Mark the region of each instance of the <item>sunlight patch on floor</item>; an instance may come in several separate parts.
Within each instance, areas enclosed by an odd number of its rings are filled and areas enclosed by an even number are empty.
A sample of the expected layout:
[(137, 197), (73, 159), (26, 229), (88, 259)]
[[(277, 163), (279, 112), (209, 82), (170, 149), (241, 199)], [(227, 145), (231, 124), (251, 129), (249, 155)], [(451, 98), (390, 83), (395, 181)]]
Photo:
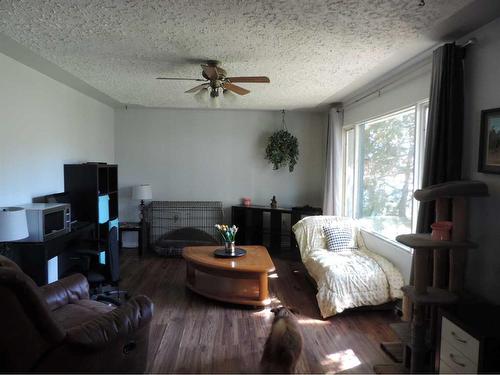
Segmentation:
[(276, 297), (272, 297), (271, 299), (270, 297), (270, 308), (281, 306), (281, 301), (280, 299)]
[(296, 321), (301, 325), (329, 325), (330, 323), (329, 321), (321, 320), (317, 319), (305, 318), (300, 318)]
[(252, 313), (253, 316), (265, 317), (266, 318), (274, 315), (273, 314), (271, 311), (272, 307), (267, 307), (259, 311), (257, 311)]
[(269, 305), (263, 309), (256, 312), (252, 313), (253, 316), (260, 316), (264, 317), (273, 316), (275, 315), (271, 312), (272, 307), (273, 308), (281, 305), (281, 301), (277, 298), (273, 297), (265, 301)]
[(321, 365), (326, 367), (327, 373), (334, 373), (347, 370), (361, 365), (361, 362), (352, 349), (348, 349), (327, 355), (325, 360), (321, 361)]

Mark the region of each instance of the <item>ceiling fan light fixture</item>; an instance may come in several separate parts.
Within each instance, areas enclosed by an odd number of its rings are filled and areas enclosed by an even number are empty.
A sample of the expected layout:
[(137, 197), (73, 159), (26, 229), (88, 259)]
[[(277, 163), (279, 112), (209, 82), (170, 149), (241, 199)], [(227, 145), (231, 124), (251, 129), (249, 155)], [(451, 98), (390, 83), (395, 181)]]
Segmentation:
[(210, 92), (210, 96), (213, 98), (215, 98), (219, 96), (219, 89), (217, 88), (212, 88)]
[(184, 93), (197, 93), (206, 89), (208, 91), (211, 98), (216, 98), (228, 91), (241, 96), (249, 94), (250, 91), (233, 83), (270, 83), (270, 79), (265, 76), (240, 76), (228, 77), (226, 71), (220, 66), (218, 61), (210, 60), (205, 64), (201, 64), (203, 79), (189, 78), (159, 77), (156, 79), (163, 80), (191, 80), (205, 82), (188, 90)]

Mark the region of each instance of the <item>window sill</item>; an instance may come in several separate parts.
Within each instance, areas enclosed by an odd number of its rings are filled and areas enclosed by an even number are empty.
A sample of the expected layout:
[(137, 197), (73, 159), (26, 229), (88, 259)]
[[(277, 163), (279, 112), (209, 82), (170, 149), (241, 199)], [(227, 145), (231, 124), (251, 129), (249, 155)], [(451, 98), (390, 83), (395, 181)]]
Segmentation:
[(367, 233), (367, 234), (377, 238), (385, 242), (390, 245), (396, 247), (402, 251), (406, 253), (413, 254), (413, 249), (398, 242), (394, 240), (392, 240), (378, 233), (369, 230), (362, 227), (360, 227), (361, 232)]

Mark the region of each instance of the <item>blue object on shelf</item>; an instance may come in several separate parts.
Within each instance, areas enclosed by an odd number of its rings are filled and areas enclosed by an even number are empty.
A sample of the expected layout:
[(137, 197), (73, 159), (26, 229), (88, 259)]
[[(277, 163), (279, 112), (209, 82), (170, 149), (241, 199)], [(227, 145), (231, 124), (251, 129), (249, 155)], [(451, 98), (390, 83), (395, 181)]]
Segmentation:
[[(115, 227), (118, 231), (119, 225), (119, 220), (117, 217), (116, 219), (110, 220), (108, 224), (109, 228), (109, 232), (110, 231)], [(99, 253), (99, 262), (101, 265), (105, 265), (106, 263), (106, 252), (102, 250)]]
[(50, 283), (57, 281), (59, 277), (58, 266), (58, 256), (56, 256), (48, 260), (47, 265), (47, 270), (48, 278), (47, 282)]
[(108, 195), (103, 195), (98, 197), (98, 218), (99, 224), (103, 224), (109, 221), (109, 199), (110, 199)]
[(99, 264), (104, 265), (106, 264), (106, 255), (105, 251), (100, 251), (99, 254)]
[(110, 220), (109, 223), (109, 230), (111, 231), (113, 227), (119, 228), (119, 219), (117, 218), (118, 219)]

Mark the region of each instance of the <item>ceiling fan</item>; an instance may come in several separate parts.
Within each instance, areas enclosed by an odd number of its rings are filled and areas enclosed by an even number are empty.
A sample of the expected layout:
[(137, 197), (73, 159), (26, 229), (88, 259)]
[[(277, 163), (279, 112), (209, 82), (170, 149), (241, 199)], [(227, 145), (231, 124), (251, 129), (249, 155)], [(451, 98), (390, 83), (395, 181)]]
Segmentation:
[(186, 93), (194, 93), (204, 89), (210, 89), (210, 97), (218, 97), (221, 91), (224, 92), (228, 90), (239, 95), (245, 95), (251, 92), (250, 91), (234, 84), (235, 83), (269, 83), (270, 81), (268, 77), (264, 76), (250, 76), (228, 77), (226, 71), (220, 67), (220, 63), (215, 60), (208, 60), (205, 65), (201, 63), (203, 79), (199, 78), (181, 78), (159, 77), (156, 79), (161, 80), (184, 80), (205, 82), (185, 92)]

